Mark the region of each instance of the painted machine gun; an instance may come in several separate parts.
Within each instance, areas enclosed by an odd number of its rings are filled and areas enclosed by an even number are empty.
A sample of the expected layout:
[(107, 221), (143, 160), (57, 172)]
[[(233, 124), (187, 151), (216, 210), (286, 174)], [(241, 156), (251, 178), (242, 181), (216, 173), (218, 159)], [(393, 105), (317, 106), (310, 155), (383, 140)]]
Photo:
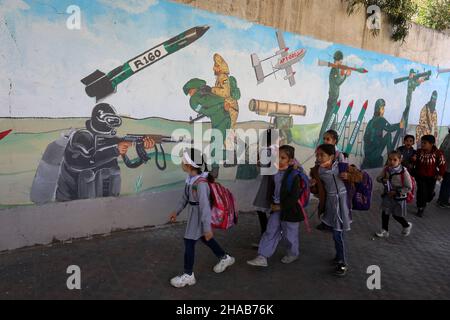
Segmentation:
[[(188, 142), (185, 137), (181, 137), (178, 139), (172, 139), (172, 137), (168, 136), (152, 134), (128, 134), (123, 137), (117, 137), (99, 138), (102, 140), (96, 142), (99, 147), (113, 144), (117, 144), (121, 142), (127, 142), (131, 143), (135, 146), (136, 152), (138, 157), (134, 159), (130, 159), (126, 154), (122, 156), (123, 161), (128, 168), (136, 168), (143, 164), (148, 162), (151, 158), (147, 152), (144, 147), (144, 139), (148, 138), (152, 139), (155, 143), (154, 150), (155, 148), (155, 163), (158, 169), (162, 171), (166, 169), (167, 167), (165, 151), (164, 152), (163, 144), (168, 143), (175, 143)], [(160, 152), (162, 155), (163, 162), (164, 163), (160, 164), (159, 158)]]

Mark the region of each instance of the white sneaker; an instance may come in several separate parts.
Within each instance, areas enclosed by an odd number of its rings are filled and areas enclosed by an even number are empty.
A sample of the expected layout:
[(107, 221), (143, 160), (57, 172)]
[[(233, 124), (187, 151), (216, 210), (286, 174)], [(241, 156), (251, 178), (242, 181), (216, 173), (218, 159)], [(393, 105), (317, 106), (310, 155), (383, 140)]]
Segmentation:
[(281, 260), (281, 262), (285, 264), (289, 264), (299, 259), (299, 257), (297, 256), (292, 256), (286, 255), (288, 256), (284, 256)]
[(385, 230), (381, 230), (381, 232), (375, 233), (376, 236), (380, 238), (388, 238), (389, 236), (389, 232)]
[(263, 267), (267, 267), (268, 265), (267, 260), (268, 259), (264, 257), (259, 255), (255, 259), (247, 261), (247, 264), (254, 266)]
[(410, 233), (412, 228), (412, 223), (409, 222), (409, 226), (405, 228), (403, 228), (402, 233), (402, 235), (406, 237), (407, 235), (408, 237)]
[(193, 272), (192, 275), (189, 275), (185, 273), (184, 275), (178, 276), (175, 277), (170, 280), (171, 285), (177, 288), (181, 288), (186, 286), (187, 285), (191, 286), (196, 284), (196, 280)]
[(235, 258), (232, 257), (227, 254), (226, 256), (219, 261), (220, 262), (216, 264), (213, 269), (215, 273), (221, 273), (225, 271), (227, 267), (228, 267), (234, 264), (235, 262)]

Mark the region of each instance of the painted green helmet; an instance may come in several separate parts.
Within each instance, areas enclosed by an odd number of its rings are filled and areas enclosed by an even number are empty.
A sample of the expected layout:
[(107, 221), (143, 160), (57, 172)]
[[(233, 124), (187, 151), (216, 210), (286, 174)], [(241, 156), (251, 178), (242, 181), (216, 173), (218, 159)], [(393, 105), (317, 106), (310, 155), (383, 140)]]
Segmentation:
[(184, 85), (183, 90), (183, 92), (187, 95), (191, 89), (198, 89), (205, 85), (206, 85), (206, 81), (196, 78), (190, 80)]
[(375, 109), (374, 113), (377, 115), (381, 114), (380, 113), (381, 108), (385, 106), (386, 104), (384, 99), (378, 99), (375, 104)]
[(436, 101), (438, 97), (438, 94), (436, 90), (435, 89), (432, 93), (431, 100), (432, 100)]
[(343, 56), (344, 58), (342, 51), (339, 50), (335, 52), (333, 57), (335, 61), (343, 60)]

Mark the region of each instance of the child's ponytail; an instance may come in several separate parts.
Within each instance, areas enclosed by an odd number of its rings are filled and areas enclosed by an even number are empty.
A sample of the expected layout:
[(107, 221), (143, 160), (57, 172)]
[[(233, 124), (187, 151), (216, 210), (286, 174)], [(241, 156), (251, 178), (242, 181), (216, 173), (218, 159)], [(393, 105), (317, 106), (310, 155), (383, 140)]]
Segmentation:
[(204, 170), (205, 174), (207, 172), (208, 174), (207, 179), (209, 183), (215, 183), (215, 178), (209, 170), (207, 164), (205, 160), (204, 162)]

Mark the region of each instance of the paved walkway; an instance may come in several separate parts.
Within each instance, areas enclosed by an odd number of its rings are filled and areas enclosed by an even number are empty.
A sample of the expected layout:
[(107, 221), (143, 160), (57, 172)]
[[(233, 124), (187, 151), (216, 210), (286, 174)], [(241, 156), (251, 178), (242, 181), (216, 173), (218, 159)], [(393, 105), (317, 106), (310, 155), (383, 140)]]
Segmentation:
[[(391, 237), (387, 240), (373, 239), (372, 233), (380, 227), (380, 214), (375, 203), (371, 212), (354, 213), (353, 229), (347, 236), (349, 251), (350, 271), (344, 279), (331, 275), (332, 269), (328, 261), (334, 256), (334, 245), (330, 234), (314, 230), (312, 234), (306, 234), (303, 225), (301, 232), (301, 259), (290, 265), (283, 265), (280, 261), (284, 251), (280, 248), (265, 269), (257, 269), (246, 264), (246, 260), (254, 257), (256, 252), (250, 245), (258, 239), (259, 229), (256, 215), (252, 213), (241, 213), (239, 226), (227, 232), (217, 232), (217, 239), (237, 260), (236, 264), (220, 276), (212, 272), (212, 267), (216, 261), (214, 257), (202, 244), (198, 243), (196, 266), (197, 286), (176, 290), (169, 285), (169, 279), (182, 270), (184, 224), (143, 231), (132, 231), (65, 244), (19, 250), (0, 255), (0, 299), (450, 299), (450, 210), (438, 209), (433, 203), (423, 219), (410, 214), (409, 219), (414, 225), (411, 235), (405, 238), (400, 235), (401, 229), (395, 221), (391, 220)], [(69, 265), (78, 265), (81, 269), (81, 290), (69, 291), (66, 286), (67, 277), (66, 270)], [(381, 290), (369, 291), (365, 283), (369, 276), (366, 271), (369, 265), (378, 265), (381, 269)]]

